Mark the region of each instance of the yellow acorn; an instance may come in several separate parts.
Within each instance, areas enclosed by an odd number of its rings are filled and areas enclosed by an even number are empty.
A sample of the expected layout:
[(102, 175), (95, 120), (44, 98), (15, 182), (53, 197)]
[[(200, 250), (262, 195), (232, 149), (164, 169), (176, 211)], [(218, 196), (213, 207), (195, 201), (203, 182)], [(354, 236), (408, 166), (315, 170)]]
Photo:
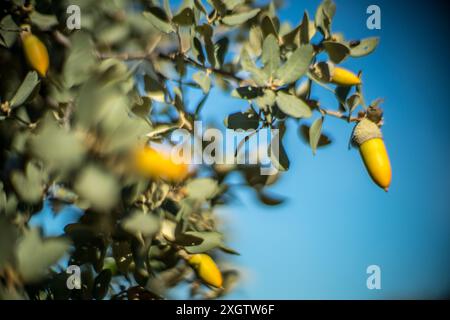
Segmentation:
[(222, 275), (219, 269), (213, 259), (209, 255), (205, 254), (195, 254), (188, 258), (188, 262), (193, 268), (196, 272), (199, 278), (203, 280), (207, 284), (208, 284), (217, 288), (221, 288), (223, 283)]
[(47, 49), (43, 42), (37, 37), (31, 33), (30, 25), (22, 25), (22, 30), (20, 35), (21, 37), (24, 54), (29, 65), (42, 77), (46, 77), (49, 66), (49, 57)]
[(357, 85), (361, 84), (361, 79), (356, 75), (352, 72), (343, 68), (339, 67), (334, 67), (332, 71), (331, 80), (334, 83), (341, 86), (350, 86)]
[(155, 179), (163, 179), (176, 182), (182, 181), (187, 177), (189, 169), (188, 165), (184, 163), (176, 163), (171, 159), (169, 155), (166, 155), (150, 147), (146, 146), (135, 151), (133, 159), (134, 161), (134, 166), (138, 173), (147, 177)]
[(375, 183), (387, 192), (391, 182), (392, 173), (391, 172), (391, 167), (388, 155), (382, 136), (380, 128), (373, 122), (366, 118), (363, 118), (356, 126), (353, 135), (353, 140), (359, 147), (360, 153), (369, 174)]

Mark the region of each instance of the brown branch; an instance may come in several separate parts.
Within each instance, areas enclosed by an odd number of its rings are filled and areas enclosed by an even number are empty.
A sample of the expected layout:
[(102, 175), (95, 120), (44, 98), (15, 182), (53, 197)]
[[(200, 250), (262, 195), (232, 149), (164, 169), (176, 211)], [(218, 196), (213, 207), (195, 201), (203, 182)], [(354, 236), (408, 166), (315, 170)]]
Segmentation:
[(341, 119), (343, 119), (349, 122), (359, 122), (361, 119), (358, 117), (350, 117), (338, 111), (323, 109), (321, 107), (320, 112), (324, 115), (326, 115), (335, 117)]

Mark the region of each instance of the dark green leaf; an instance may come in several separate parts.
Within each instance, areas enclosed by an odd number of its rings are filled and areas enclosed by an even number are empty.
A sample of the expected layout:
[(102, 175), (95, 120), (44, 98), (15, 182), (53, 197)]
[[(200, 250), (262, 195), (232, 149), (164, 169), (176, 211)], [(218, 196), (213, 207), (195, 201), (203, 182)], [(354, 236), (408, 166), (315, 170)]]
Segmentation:
[(112, 273), (110, 269), (104, 269), (99, 273), (95, 279), (93, 287), (93, 295), (94, 299), (99, 300), (103, 299), (106, 295), (107, 294), (109, 289), (109, 285), (111, 281), (112, 275)]
[(192, 9), (187, 7), (183, 9), (183, 10), (173, 17), (172, 21), (177, 24), (183, 26), (189, 26), (193, 24), (195, 22), (194, 17), (194, 13)]
[(191, 47), (192, 49), (192, 53), (195, 59), (202, 64), (204, 64), (205, 60), (205, 58), (201, 42), (200, 41), (197, 37), (193, 37), (193, 43)]
[[(18, 37), (19, 35), (19, 28), (14, 21), (11, 16), (12, 15), (7, 15), (1, 20), (0, 25), (2, 27), (7, 30), (2, 30), (4, 29), (0, 28), (0, 44), (8, 48), (10, 48), (14, 43)], [(15, 32), (10, 30), (18, 30)]]
[(281, 204), (286, 200), (283, 198), (278, 196), (278, 197), (267, 193), (262, 190), (258, 190), (257, 193), (258, 199), (263, 203), (266, 205), (271, 206), (276, 206)]
[[(306, 142), (309, 144), (310, 144), (309, 132), (310, 132), (310, 127), (306, 125), (302, 125), (300, 128), (300, 132), (301, 136), (304, 140)], [(319, 139), (319, 141), (317, 145), (317, 147), (322, 147), (328, 145), (332, 143), (331, 139), (323, 133), (322, 133)]]
[(216, 50), (216, 59), (219, 66), (221, 66), (223, 65), (225, 60), (225, 56), (227, 52), (229, 43), (229, 39), (227, 37), (223, 37), (217, 41), (215, 45)]
[(257, 129), (259, 126), (259, 119), (257, 115), (245, 113), (244, 113), (239, 112), (228, 115), (224, 122), (225, 122), (225, 126), (230, 129), (236, 130), (240, 129), (244, 130)]
[(29, 72), (13, 97), (10, 102), (11, 108), (14, 108), (21, 105), (27, 101), (27, 100), (33, 92), (40, 81), (38, 76), (36, 72), (34, 71), (30, 71), (32, 72)]
[(349, 112), (352, 113), (357, 107), (360, 103), (361, 101), (360, 96), (357, 92), (356, 94), (354, 94), (347, 99), (346, 102)]
[(324, 47), (327, 52), (329, 56), (331, 61), (337, 64), (343, 61), (347, 58), (350, 53), (350, 48), (345, 44), (339, 42), (331, 41), (324, 41), (323, 43)]
[(54, 26), (58, 25), (58, 20), (55, 15), (47, 14), (42, 14), (35, 10), (33, 10), (30, 16), (31, 20), (33, 24), (38, 26), (39, 28), (43, 30), (47, 30)]
[(270, 34), (274, 35), (277, 39), (278, 35), (277, 30), (272, 19), (268, 16), (266, 14), (262, 20), (261, 24), (261, 28), (263, 36), (263, 38), (265, 38)]
[(235, 89), (231, 94), (234, 97), (250, 100), (257, 98), (258, 96), (262, 96), (263, 92), (261, 88), (257, 87), (247, 86), (243, 86), (245, 87), (240, 87)]
[(347, 110), (347, 105), (345, 104), (346, 105), (343, 104), (346, 100), (350, 92), (351, 88), (350, 86), (337, 86), (335, 90), (335, 94), (338, 99), (339, 103), (339, 108), (341, 111), (346, 110)]
[(269, 151), (270, 157), (272, 164), (277, 170), (282, 171), (286, 171), (289, 169), (290, 163), (279, 134), (275, 134), (269, 146)]

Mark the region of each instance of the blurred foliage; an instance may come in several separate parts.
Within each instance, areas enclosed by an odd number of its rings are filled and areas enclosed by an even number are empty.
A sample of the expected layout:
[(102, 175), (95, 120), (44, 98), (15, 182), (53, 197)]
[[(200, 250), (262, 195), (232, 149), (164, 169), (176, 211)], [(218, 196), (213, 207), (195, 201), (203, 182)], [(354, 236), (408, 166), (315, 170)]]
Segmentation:
[[(237, 271), (223, 263), (224, 254), (239, 254), (227, 246), (214, 210), (232, 199), (233, 191), (227, 186), (226, 179), (231, 172), (240, 172), (246, 185), (255, 190), (261, 202), (267, 205), (279, 205), (284, 199), (267, 194), (266, 187), (277, 182), (279, 175), (265, 176), (260, 174), (259, 165), (205, 165), (194, 168), (186, 179), (179, 181), (143, 177), (128, 168), (128, 156), (135, 148), (153, 142), (170, 143), (167, 136), (176, 128), (192, 129), (194, 120), (201, 119), (201, 110), (208, 105), (208, 93), (215, 87), (249, 103), (249, 109), (244, 112), (233, 110), (224, 122), (229, 129), (254, 131), (264, 128), (279, 128), (281, 139), (289, 117), (314, 151), (331, 142), (322, 132), (325, 116), (333, 115), (351, 121), (351, 113), (364, 104), (361, 87), (330, 87), (333, 65), (351, 57), (360, 57), (371, 53), (378, 44), (378, 39), (347, 40), (331, 28), (336, 8), (332, 1), (324, 0), (313, 16), (305, 12), (296, 27), (280, 21), (276, 13), (280, 0), (262, 6), (250, 0), (186, 0), (176, 7), (168, 1), (138, 0), (44, 0), (36, 1), (2, 0), (0, 14), (0, 156), (1, 160), (0, 203), (0, 297), (4, 299), (160, 299), (167, 296), (167, 290), (184, 282), (190, 283), (192, 297), (216, 298), (228, 293), (239, 280)], [(30, 218), (42, 209), (44, 200), (59, 206), (76, 205), (85, 211), (77, 223), (67, 224), (61, 237), (44, 238), (38, 229), (27, 226)], [(41, 78), (25, 61), (19, 30), (23, 24), (30, 24), (32, 33), (49, 49), (50, 67), (47, 77)], [(219, 263), (224, 278), (222, 289), (205, 286), (185, 261), (189, 254), (208, 253)], [(330, 112), (310, 96), (315, 83), (331, 91), (336, 95), (338, 110)], [(81, 266), (81, 289), (67, 289), (65, 263)], [(81, 30), (69, 30), (66, 25), (68, 6), (76, 4), (81, 8)], [(289, 168), (288, 152), (280, 145), (280, 158), (272, 159), (275, 166), (283, 171)], [(204, 96), (197, 104), (189, 103), (188, 90), (197, 90)], [(318, 115), (312, 125), (303, 120)]]

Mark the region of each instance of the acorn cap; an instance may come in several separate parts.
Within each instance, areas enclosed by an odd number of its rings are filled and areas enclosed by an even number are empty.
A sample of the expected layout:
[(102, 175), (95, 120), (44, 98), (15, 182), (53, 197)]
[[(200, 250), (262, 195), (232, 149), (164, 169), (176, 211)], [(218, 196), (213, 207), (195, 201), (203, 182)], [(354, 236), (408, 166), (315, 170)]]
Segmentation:
[(359, 146), (363, 143), (371, 139), (377, 138), (381, 138), (382, 140), (382, 134), (380, 128), (373, 122), (366, 118), (364, 118), (357, 124), (354, 130), (352, 138), (353, 142)]

